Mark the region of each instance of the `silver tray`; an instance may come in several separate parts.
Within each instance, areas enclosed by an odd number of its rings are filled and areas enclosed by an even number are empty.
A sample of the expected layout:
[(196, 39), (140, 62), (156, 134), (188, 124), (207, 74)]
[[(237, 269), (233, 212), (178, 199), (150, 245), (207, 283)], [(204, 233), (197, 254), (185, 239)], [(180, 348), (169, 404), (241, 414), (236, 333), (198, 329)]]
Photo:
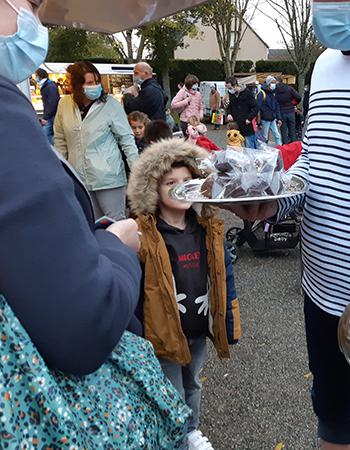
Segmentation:
[(306, 192), (307, 188), (307, 184), (304, 180), (297, 176), (293, 175), (290, 180), (289, 186), (286, 191), (280, 194), (273, 196), (264, 195), (264, 196), (247, 197), (225, 198), (210, 199), (200, 194), (200, 188), (205, 179), (194, 179), (178, 185), (173, 188), (169, 193), (170, 197), (178, 201), (194, 203), (203, 203), (216, 205), (219, 204), (242, 204), (263, 203), (285, 198), (291, 198)]

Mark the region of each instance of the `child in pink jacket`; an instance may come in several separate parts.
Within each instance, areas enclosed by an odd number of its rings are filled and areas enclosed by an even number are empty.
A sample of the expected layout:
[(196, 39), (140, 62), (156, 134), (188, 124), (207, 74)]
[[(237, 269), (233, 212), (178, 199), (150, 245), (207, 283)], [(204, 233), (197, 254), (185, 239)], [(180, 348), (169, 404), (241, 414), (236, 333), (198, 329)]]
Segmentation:
[(171, 105), (174, 110), (180, 115), (180, 121), (181, 129), (185, 138), (187, 138), (187, 131), (188, 121), (191, 116), (196, 116), (200, 121), (203, 117), (203, 105), (202, 96), (198, 90), (199, 88), (199, 79), (194, 75), (190, 74), (186, 76), (184, 81), (184, 85), (179, 91), (172, 101)]

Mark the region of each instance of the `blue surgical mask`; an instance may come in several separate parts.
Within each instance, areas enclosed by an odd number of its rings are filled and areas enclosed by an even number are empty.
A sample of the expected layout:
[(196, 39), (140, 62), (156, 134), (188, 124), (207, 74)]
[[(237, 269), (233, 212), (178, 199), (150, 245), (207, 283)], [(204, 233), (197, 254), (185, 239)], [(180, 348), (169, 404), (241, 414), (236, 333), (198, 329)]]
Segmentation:
[(5, 0), (15, 11), (18, 15), (17, 22), (17, 32), (8, 36), (4, 35), (0, 35), (0, 74), (18, 84), (31, 76), (35, 71), (45, 60), (48, 48), (48, 32), (47, 28), (41, 25), (33, 13), (22, 7), (19, 11), (9, 0)]
[(46, 79), (41, 79), (39, 78), (36, 80), (40, 88), (43, 86), (46, 81)]
[(133, 81), (134, 83), (139, 85), (140, 87), (144, 81), (140, 76), (136, 75), (133, 76)]
[(89, 86), (83, 86), (85, 96), (89, 99), (93, 101), (99, 99), (102, 93), (102, 88), (101, 84), (97, 84), (99, 85)]
[(234, 94), (235, 93), (235, 89), (233, 88), (229, 88), (228, 91), (230, 94)]
[(336, 49), (344, 51), (350, 50), (350, 2), (329, 3), (327, 2), (322, 3), (314, 2), (313, 5), (313, 28), (317, 37), (322, 44), (328, 48)]

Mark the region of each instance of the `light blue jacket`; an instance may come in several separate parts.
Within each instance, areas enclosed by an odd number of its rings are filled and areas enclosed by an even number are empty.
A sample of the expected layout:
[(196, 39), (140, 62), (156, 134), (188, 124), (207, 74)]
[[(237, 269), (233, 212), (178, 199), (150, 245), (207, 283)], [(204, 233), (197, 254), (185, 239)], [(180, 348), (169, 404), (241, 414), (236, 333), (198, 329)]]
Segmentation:
[(128, 122), (127, 117), (120, 103), (108, 94), (106, 103), (98, 101), (93, 104), (84, 120), (82, 120), (79, 109), (70, 94), (60, 100), (54, 124), (54, 141), (56, 149), (70, 162), (75, 169), (88, 190), (92, 191), (126, 186), (127, 179), (121, 151), (125, 153), (130, 168), (138, 156), (138, 150), (136, 146), (134, 136)]

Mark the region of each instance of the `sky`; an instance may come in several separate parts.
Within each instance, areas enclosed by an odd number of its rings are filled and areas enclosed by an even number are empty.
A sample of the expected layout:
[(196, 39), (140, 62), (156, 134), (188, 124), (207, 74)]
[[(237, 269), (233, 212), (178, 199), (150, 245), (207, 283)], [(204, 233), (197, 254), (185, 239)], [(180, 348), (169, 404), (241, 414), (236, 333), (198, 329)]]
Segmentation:
[[(257, 10), (254, 16), (254, 18), (251, 24), (254, 29), (259, 35), (269, 46), (269, 48), (285, 48), (280, 33), (275, 24), (272, 20), (268, 18), (261, 12)], [(267, 14), (272, 17), (276, 17), (277, 15), (276, 11), (269, 5), (263, 0), (259, 0), (259, 9)]]

